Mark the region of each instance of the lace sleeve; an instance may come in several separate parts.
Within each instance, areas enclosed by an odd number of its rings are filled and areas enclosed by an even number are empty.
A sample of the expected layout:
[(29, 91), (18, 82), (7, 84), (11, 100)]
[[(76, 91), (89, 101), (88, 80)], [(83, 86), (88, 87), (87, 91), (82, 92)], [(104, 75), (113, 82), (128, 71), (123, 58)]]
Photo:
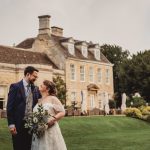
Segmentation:
[(56, 111), (61, 112), (65, 112), (65, 111), (64, 107), (60, 101), (57, 97), (53, 97), (53, 106), (55, 110)]

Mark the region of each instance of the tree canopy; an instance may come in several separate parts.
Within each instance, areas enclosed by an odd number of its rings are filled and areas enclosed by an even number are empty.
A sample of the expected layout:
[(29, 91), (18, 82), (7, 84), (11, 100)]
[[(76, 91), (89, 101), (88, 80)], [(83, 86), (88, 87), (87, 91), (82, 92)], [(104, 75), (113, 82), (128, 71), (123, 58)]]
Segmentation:
[(66, 106), (66, 100), (67, 94), (66, 96), (67, 91), (66, 88), (66, 84), (63, 79), (59, 76), (57, 76), (53, 78), (53, 82), (55, 83), (57, 91), (57, 96), (58, 98), (62, 103), (63, 104)]
[(143, 98), (149, 102), (150, 102), (150, 50), (145, 50), (144, 52), (140, 52), (136, 54), (132, 55), (131, 56), (128, 50), (123, 50), (120, 46), (104, 44), (104, 45), (101, 46), (101, 50), (102, 52), (110, 62), (114, 64), (113, 71), (114, 77), (114, 89), (116, 97), (116, 99), (120, 99), (118, 105), (121, 105), (121, 95), (123, 92), (127, 93), (128, 96), (132, 96), (135, 92), (139, 92)]
[(137, 53), (137, 55), (133, 55), (132, 58), (125, 61), (121, 64), (120, 63), (120, 68), (119, 77), (121, 81), (120, 85), (121, 91), (125, 91), (127, 93), (131, 95), (132, 93), (139, 92), (144, 99), (150, 102), (150, 50), (148, 51), (146, 51)]

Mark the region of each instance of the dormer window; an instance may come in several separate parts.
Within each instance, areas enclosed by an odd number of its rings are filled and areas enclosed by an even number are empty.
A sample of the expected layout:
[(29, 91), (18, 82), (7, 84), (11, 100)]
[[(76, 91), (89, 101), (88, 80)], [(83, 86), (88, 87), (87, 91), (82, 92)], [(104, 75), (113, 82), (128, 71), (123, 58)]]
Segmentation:
[(75, 54), (74, 45), (73, 43), (68, 43), (68, 50), (71, 55), (74, 55)]
[(95, 55), (94, 53), (96, 59), (99, 60), (100, 60), (100, 50), (99, 49), (95, 49), (94, 51)]
[(82, 51), (82, 55), (85, 57), (87, 57), (87, 46), (83, 45), (82, 45), (81, 49)]
[(66, 48), (68, 49), (68, 51), (71, 55), (75, 55), (74, 41), (74, 39), (72, 38), (66, 38), (61, 40), (61, 44)]
[(93, 44), (89, 45), (88, 49), (89, 47), (89, 52), (90, 50), (93, 54), (96, 60), (100, 60), (100, 48), (99, 44)]
[(81, 54), (85, 57), (89, 56), (88, 55), (87, 47), (87, 43), (84, 41), (80, 41), (75, 43), (76, 48), (80, 50)]

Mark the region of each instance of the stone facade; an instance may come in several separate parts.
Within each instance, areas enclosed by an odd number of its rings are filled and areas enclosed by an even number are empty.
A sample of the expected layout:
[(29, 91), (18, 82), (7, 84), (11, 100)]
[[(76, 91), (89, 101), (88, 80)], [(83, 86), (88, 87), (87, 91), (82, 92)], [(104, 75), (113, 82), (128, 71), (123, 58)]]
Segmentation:
[[(0, 108), (4, 107), (6, 106), (7, 96), (8, 90), (11, 83), (16, 82), (22, 79), (23, 75), (23, 70), (27, 65), (31, 65), (39, 69), (39, 76), (38, 80), (36, 84), (40, 85), (44, 79), (52, 80), (52, 78), (58, 75), (62, 77), (65, 80), (67, 89), (67, 105), (71, 105), (75, 101), (78, 107), (83, 107), (83, 100), (84, 102), (84, 108), (86, 111), (94, 108), (98, 108), (103, 109), (103, 103), (104, 93), (107, 93), (110, 99), (112, 99), (114, 93), (113, 86), (113, 66), (105, 56), (100, 52), (100, 48), (99, 44), (95, 44), (84, 41), (77, 40), (73, 38), (67, 38), (63, 36), (63, 29), (59, 27), (50, 27), (50, 16), (47, 15), (43, 16), (39, 16), (39, 34), (34, 38), (29, 38), (25, 40), (19, 44), (15, 47), (0, 46), (0, 88), (3, 92), (0, 98)], [(6, 59), (3, 58), (3, 53), (5, 53)]]
[[(113, 79), (112, 68), (112, 64), (110, 64), (96, 63), (91, 61), (87, 61), (72, 59), (68, 59), (66, 62), (66, 82), (68, 94), (68, 99), (69, 99), (67, 104), (70, 106), (72, 97), (71, 98), (71, 93), (75, 91), (76, 95), (75, 99), (77, 102), (78, 107), (81, 107), (82, 96), (81, 92), (83, 92), (85, 94), (85, 98), (87, 101), (87, 108), (88, 110), (96, 107), (97, 108), (103, 109), (103, 103), (102, 105), (103, 97), (103, 93), (106, 92), (109, 94), (109, 98), (112, 99), (114, 93), (113, 88)], [(75, 74), (75, 81), (71, 80), (70, 68), (70, 64), (74, 64), (76, 69)], [(84, 66), (85, 68), (85, 80), (83, 81), (81, 81), (80, 72), (80, 66)], [(89, 75), (89, 68), (92, 67), (93, 67), (94, 71), (94, 81), (92, 82), (90, 82)], [(110, 71), (110, 76), (109, 81), (110, 82), (106, 83), (106, 69), (109, 69)], [(98, 80), (97, 71), (100, 67), (101, 71), (101, 81), (99, 82)], [(93, 84), (93, 85), (97, 85), (98, 89), (88, 89), (88, 86)], [(93, 106), (91, 106), (90, 101), (91, 101), (90, 99), (93, 94), (95, 103)]]

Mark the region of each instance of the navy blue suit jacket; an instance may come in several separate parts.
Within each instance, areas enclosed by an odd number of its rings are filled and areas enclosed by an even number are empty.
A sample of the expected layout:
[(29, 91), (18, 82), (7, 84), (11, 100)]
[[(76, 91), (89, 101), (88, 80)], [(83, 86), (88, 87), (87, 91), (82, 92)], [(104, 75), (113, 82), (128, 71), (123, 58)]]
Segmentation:
[[(20, 127), (23, 121), (25, 115), (26, 101), (25, 94), (25, 90), (23, 84), (23, 80), (19, 81), (21, 82), (15, 83), (10, 85), (9, 93), (8, 93), (7, 110), (7, 115), (8, 125), (14, 124), (15, 125), (17, 130), (19, 130)], [(38, 88), (33, 85), (31, 87), (33, 95), (33, 102), (32, 109), (35, 106), (38, 101), (39, 98), (41, 98), (41, 96), (39, 92)]]

